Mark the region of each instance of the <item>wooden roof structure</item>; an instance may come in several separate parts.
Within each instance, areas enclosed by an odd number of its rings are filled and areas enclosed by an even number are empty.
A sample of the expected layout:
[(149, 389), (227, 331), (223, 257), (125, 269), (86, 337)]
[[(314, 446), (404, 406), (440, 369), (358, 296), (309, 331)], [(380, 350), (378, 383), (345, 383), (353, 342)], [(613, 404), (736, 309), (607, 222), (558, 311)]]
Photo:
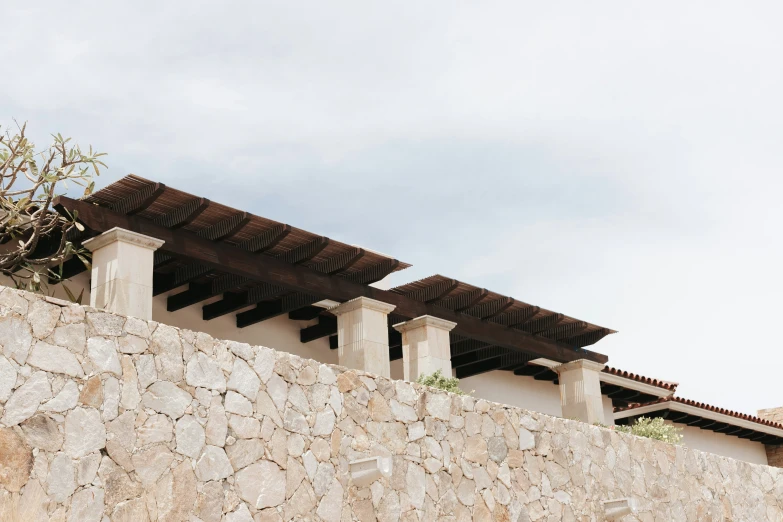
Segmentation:
[(615, 424), (627, 425), (637, 418), (643, 416), (649, 418), (661, 417), (674, 423), (682, 424), (767, 444), (776, 445), (783, 444), (783, 424), (771, 421), (754, 416), (679, 397), (667, 397), (648, 404), (635, 404), (619, 410), (615, 414)]
[[(155, 254), (154, 293), (159, 294), (183, 287), (183, 291), (167, 296), (170, 312), (221, 296), (220, 300), (202, 306), (204, 321), (235, 312), (238, 327), (244, 327), (287, 313), (293, 320), (318, 320), (318, 324), (301, 330), (302, 343), (336, 333), (336, 319), (314, 303), (324, 300), (343, 302), (363, 295), (396, 306), (389, 322), (393, 324), (427, 314), (457, 323), (452, 333), (452, 346), (459, 376), (498, 369), (512, 369), (541, 356), (561, 363), (582, 358), (606, 363), (607, 356), (585, 349), (613, 331), (437, 275), (386, 291), (369, 285), (391, 273), (411, 266), (393, 258), (223, 205), (131, 174), (81, 200), (61, 196), (54, 202), (58, 211), (76, 213), (86, 229), (77, 242), (118, 227), (161, 239), (165, 243)], [(400, 333), (390, 329), (390, 358), (401, 358)], [(77, 259), (64, 263), (65, 277), (84, 269)]]

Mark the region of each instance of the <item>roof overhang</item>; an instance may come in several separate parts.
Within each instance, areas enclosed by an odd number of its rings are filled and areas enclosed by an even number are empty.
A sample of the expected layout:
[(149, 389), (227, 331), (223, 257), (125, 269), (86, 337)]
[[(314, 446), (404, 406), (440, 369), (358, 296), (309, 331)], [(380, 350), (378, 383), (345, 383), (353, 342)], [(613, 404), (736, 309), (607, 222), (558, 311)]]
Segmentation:
[[(684, 414), (690, 417), (679, 417), (683, 419), (694, 418), (706, 419), (719, 423), (778, 438), (779, 443), (783, 442), (783, 428), (776, 427), (718, 412), (706, 408), (684, 403), (677, 400), (664, 400), (651, 404), (639, 406), (616, 412), (614, 416), (615, 421), (643, 416), (660, 416), (655, 414), (666, 412), (675, 412)], [(691, 424), (702, 429), (710, 429), (706, 427), (698, 426), (698, 421), (682, 422), (680, 424)], [(672, 422), (679, 423), (674, 419), (668, 419)], [(741, 438), (752, 438), (747, 435)]]
[[(606, 362), (607, 356), (582, 348), (601, 338), (583, 339), (581, 345), (569, 344), (561, 335), (573, 333), (574, 327), (532, 333), (473, 313), (470, 307), (451, 307), (449, 303), (429, 302), (404, 293), (374, 288), (369, 284), (407, 265), (391, 258), (342, 243), (197, 197), (136, 176), (128, 176), (81, 201), (59, 196), (54, 204), (58, 211), (76, 213), (87, 230), (83, 240), (117, 227), (166, 241), (156, 257), (154, 292), (161, 293), (187, 285), (187, 290), (167, 297), (169, 311), (195, 305), (213, 297), (224, 297), (203, 307), (205, 320), (237, 311), (237, 327), (243, 327), (286, 313), (292, 318), (320, 319), (329, 313), (314, 304), (327, 300), (339, 303), (362, 296), (395, 305), (391, 324), (428, 314), (458, 324), (452, 332), (452, 342), (464, 342), (465, 354), (480, 351), (480, 365), (469, 368), (473, 373), (511, 367), (539, 357), (565, 362), (579, 359)], [(322, 331), (330, 332), (332, 318), (326, 317)], [(491, 347), (491, 355), (479, 350)]]

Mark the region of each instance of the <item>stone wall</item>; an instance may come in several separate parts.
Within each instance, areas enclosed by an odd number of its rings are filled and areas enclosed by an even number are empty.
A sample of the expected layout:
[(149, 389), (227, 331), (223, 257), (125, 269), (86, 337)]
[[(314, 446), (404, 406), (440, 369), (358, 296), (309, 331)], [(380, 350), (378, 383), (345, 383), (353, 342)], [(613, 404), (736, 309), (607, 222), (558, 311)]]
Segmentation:
[[(771, 466), (779, 467), (783, 467), (783, 445), (766, 445), (765, 447), (768, 464)], [(778, 423), (783, 423), (783, 407), (776, 407), (778, 408), (773, 408), (758, 410), (757, 417)]]
[[(0, 486), (30, 502), (43, 493), (41, 520), (96, 521), (148, 521), (258, 522), (299, 519), (332, 522), (442, 520), (518, 521), (603, 520), (602, 500), (630, 496), (639, 503), (639, 512), (625, 520), (657, 521), (688, 520), (778, 521), (783, 518), (783, 477), (779, 469), (740, 462), (579, 423), (322, 364), (266, 348), (215, 340), (207, 335), (73, 305), (5, 288), (0, 291)], [(361, 489), (352, 483), (348, 462), (375, 455), (392, 457), (392, 473)]]

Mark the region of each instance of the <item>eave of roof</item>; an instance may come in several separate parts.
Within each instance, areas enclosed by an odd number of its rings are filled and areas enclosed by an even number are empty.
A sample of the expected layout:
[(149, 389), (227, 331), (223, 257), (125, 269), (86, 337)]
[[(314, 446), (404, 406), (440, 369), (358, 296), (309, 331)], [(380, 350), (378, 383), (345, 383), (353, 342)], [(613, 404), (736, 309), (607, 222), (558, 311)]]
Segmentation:
[(667, 409), (679, 412), (697, 414), (706, 418), (783, 438), (783, 424), (771, 421), (754, 416), (679, 397), (666, 397), (651, 403), (637, 405), (615, 411), (615, 419), (620, 419), (639, 416), (649, 413)]

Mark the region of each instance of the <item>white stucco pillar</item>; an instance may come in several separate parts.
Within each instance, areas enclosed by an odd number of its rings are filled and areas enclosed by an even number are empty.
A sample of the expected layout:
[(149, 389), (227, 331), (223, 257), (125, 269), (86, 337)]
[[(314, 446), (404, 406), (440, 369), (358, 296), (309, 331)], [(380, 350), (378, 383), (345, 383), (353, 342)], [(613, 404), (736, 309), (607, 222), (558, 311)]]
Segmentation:
[(580, 359), (551, 368), (558, 373), (559, 385), (561, 400), (562, 417), (574, 419), (593, 424), (597, 423), (606, 424), (603, 407), (599, 374), (605, 365), (591, 361)]
[(404, 380), (413, 382), (417, 380), (419, 376), (432, 374), (439, 369), (445, 377), (451, 377), (452, 373), (449, 332), (455, 327), (457, 323), (426, 315), (392, 326), (402, 334)]
[(389, 343), (388, 330), (388, 315), (396, 306), (364, 297), (358, 297), (329, 310), (333, 314), (337, 316), (338, 324), (338, 357), (340, 365), (364, 371), (386, 377), (390, 377)]
[(115, 228), (84, 242), (83, 246), (92, 252), (91, 290), (90, 305), (116, 313), (148, 320), (152, 319), (152, 304), (154, 251), (163, 245), (164, 241), (120, 228)]

